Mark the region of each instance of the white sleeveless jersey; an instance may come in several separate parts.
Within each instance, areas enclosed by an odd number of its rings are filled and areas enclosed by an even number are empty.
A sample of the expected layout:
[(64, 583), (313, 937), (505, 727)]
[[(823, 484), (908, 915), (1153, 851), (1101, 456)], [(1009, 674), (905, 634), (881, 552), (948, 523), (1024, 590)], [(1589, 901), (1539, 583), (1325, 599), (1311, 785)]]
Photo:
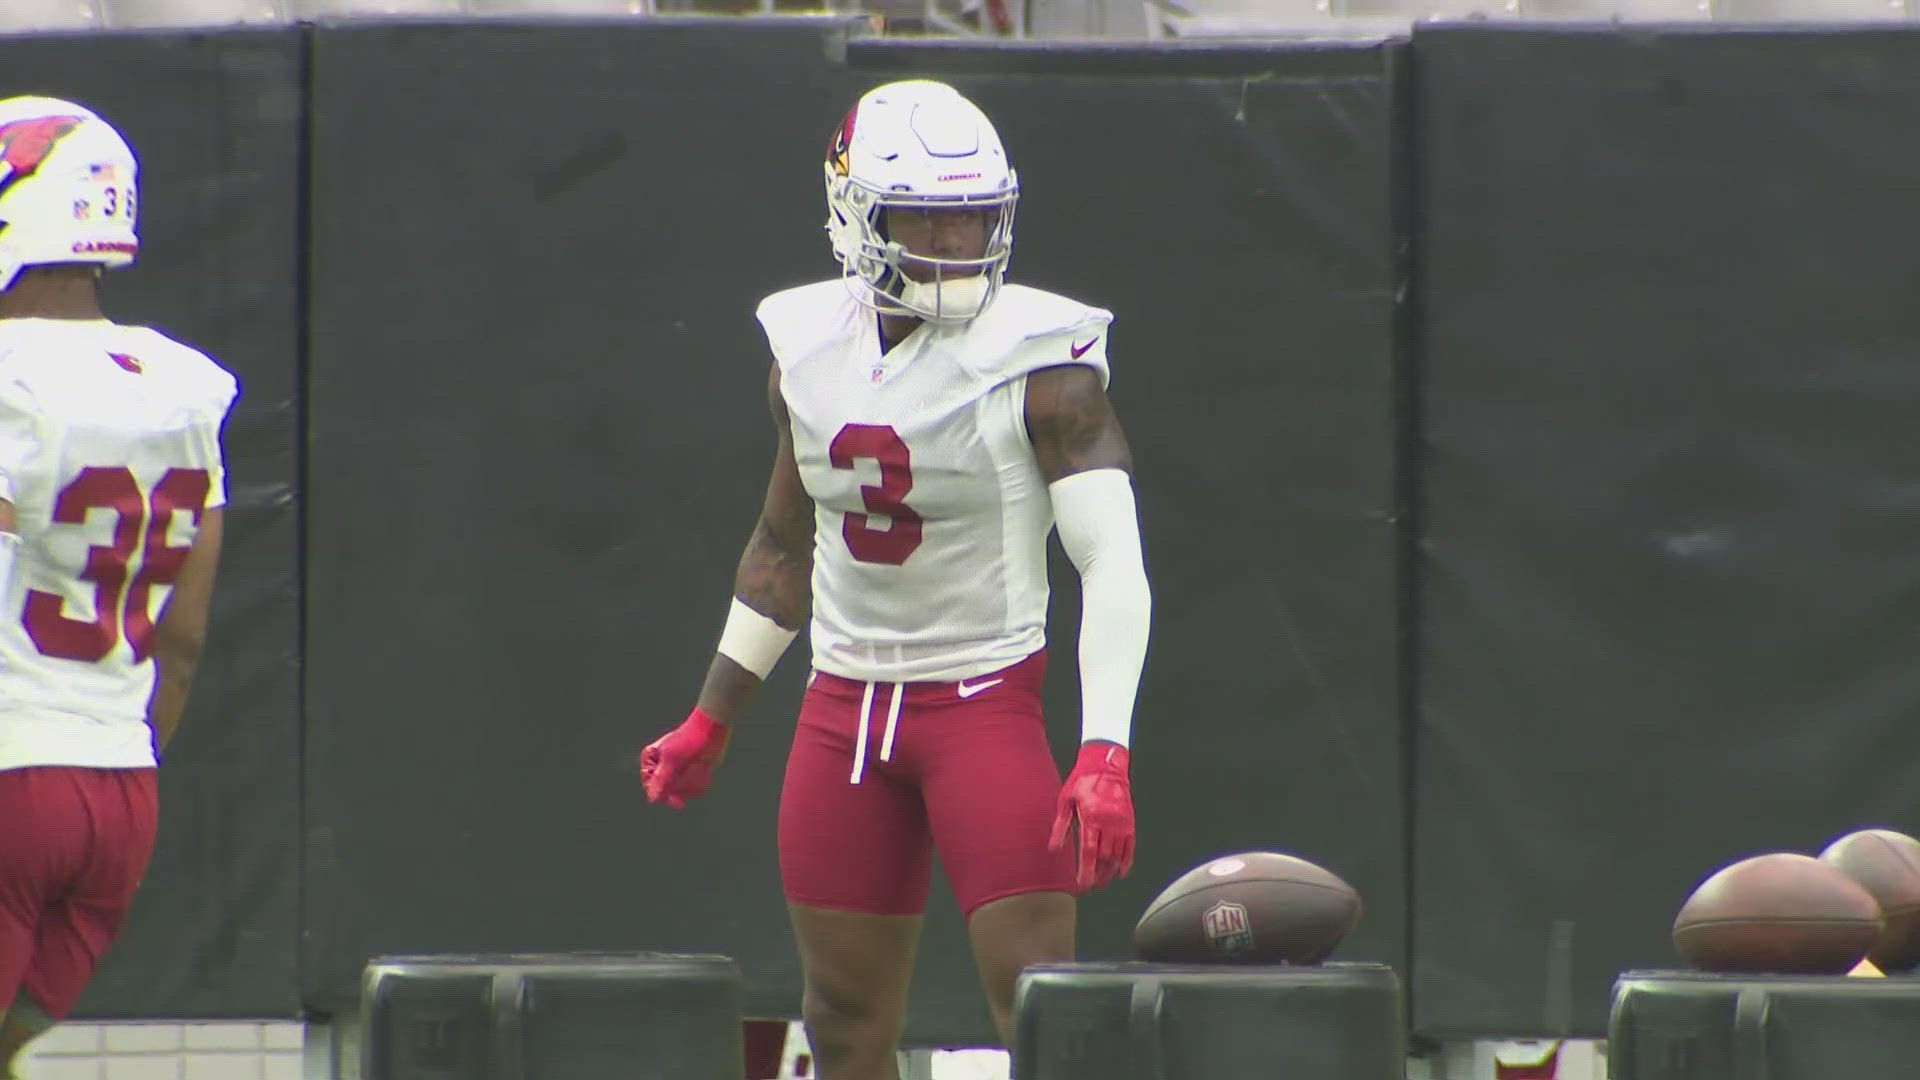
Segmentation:
[(1035, 289), (1008, 284), (983, 316), (961, 326), (922, 325), (883, 357), (876, 315), (855, 301), (839, 279), (780, 292), (764, 300), (757, 311), (779, 368), (801, 478), (816, 507), (810, 638), (815, 668), (850, 679), (892, 682), (961, 680), (1006, 666), (1044, 646), (1048, 596), (1046, 544), (1054, 523), (1049, 493), (1030, 444), (1024, 418), (1026, 375), (1039, 368), (1076, 363), (1092, 366), (1106, 385), (1109, 312)]
[(98, 321), (0, 319), (0, 497), (14, 503), (21, 544), (11, 580), (0, 591), (0, 769), (57, 765), (102, 768), (144, 768), (157, 763), (145, 714), (156, 674), (150, 656), (152, 634), (205, 509), (224, 505), (227, 491), (219, 431), (238, 390), (235, 379), (210, 358), (153, 330)]

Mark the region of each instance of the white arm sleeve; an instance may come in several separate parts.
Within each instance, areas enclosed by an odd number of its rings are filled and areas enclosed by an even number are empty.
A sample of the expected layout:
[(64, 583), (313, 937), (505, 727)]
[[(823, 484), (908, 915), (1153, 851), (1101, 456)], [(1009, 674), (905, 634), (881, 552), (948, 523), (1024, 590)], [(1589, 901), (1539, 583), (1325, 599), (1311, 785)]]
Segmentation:
[(10, 532), (0, 531), (0, 602), (9, 598), (12, 579), (21, 541), (19, 536)]
[(1129, 475), (1121, 469), (1099, 469), (1067, 476), (1049, 485), (1057, 527), (1065, 551), (1081, 575), (1083, 601), (1079, 645), (1079, 668), (1082, 702), (1082, 742), (1101, 738), (1128, 747), (1135, 701), (1148, 643), (1152, 599), (1144, 567), (1134, 495)]

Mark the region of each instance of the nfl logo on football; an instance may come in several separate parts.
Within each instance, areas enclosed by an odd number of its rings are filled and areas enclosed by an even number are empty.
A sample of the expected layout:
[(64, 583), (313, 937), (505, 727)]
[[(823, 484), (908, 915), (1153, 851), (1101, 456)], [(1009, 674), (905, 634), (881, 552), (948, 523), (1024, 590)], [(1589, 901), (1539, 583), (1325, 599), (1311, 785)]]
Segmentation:
[(1222, 901), (1207, 910), (1203, 916), (1204, 933), (1218, 954), (1230, 956), (1250, 950), (1253, 942), (1247, 909), (1240, 904)]

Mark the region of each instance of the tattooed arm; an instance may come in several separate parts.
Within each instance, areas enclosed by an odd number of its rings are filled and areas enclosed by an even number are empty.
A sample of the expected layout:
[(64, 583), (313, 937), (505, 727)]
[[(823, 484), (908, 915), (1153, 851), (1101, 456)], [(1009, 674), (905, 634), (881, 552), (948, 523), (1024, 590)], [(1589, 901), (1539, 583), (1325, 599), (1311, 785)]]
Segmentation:
[(1137, 839), (1129, 778), (1133, 710), (1148, 642), (1152, 595), (1144, 569), (1131, 477), (1132, 461), (1128, 443), (1095, 370), (1082, 365), (1041, 369), (1028, 377), (1025, 421), (1040, 470), (1045, 477), (1063, 547), (1080, 574), (1082, 597), (1078, 663), (1082, 717), (1080, 750), (1060, 792), (1049, 847), (1061, 851), (1071, 828), (1078, 827), (1077, 879), (1082, 887), (1101, 886), (1130, 871)]
[(1076, 473), (1106, 468), (1132, 471), (1131, 449), (1094, 368), (1079, 363), (1037, 369), (1028, 378), (1025, 412), (1028, 433), (1045, 480), (1050, 484)]
[[(809, 619), (815, 505), (805, 491), (795, 460), (789, 416), (783, 400), (778, 365), (771, 366), (767, 393), (779, 443), (761, 513), (737, 568), (734, 591), (735, 601), (788, 635), (797, 634)], [(726, 652), (734, 650), (723, 640), (722, 651), (716, 652), (705, 679), (697, 705), (716, 721), (730, 726), (742, 716), (763, 679)], [(762, 625), (762, 633), (775, 633)]]

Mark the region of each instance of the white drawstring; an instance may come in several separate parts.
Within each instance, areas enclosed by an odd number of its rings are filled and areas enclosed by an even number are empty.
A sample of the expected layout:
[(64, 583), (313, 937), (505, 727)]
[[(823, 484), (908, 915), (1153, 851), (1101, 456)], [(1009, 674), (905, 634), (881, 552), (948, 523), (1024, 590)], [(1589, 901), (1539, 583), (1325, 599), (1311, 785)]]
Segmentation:
[(904, 690), (903, 684), (891, 684), (893, 692), (887, 725), (883, 738), (881, 757), (882, 762), (890, 761)]
[(869, 726), (869, 716), (876, 684), (868, 682), (865, 687), (857, 730), (852, 773), (850, 782), (857, 785), (861, 782), (866, 754), (866, 745)]
[[(872, 704), (877, 684), (869, 681), (865, 686), (857, 730), (853, 764), (850, 782), (857, 785), (861, 782), (864, 770)], [(883, 736), (880, 761), (890, 761), (904, 690), (903, 684), (889, 683), (892, 695), (887, 723)]]

